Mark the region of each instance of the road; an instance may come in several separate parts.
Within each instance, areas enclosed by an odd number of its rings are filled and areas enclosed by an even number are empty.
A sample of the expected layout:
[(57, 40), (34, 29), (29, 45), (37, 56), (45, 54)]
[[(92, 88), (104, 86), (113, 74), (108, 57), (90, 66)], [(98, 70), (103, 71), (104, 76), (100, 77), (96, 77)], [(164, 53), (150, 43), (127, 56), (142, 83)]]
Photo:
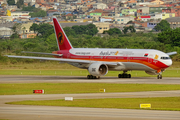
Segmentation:
[[(105, 98), (128, 98), (151, 97), (169, 97), (180, 96), (180, 91), (148, 91), (146, 92), (139, 92), (117, 93), (97, 93), (91, 94), (93, 93), (85, 94), (53, 94), (31, 95), (4, 95), (0, 96), (0, 119), (21, 120), (48, 120), (50, 119), (57, 120), (61, 119), (66, 120), (85, 120), (83, 119), (90, 120), (107, 120), (111, 119), (116, 120), (161, 120), (180, 120), (180, 111), (165, 111), (143, 110), (117, 109), (93, 108), (64, 107), (44, 106), (38, 106), (18, 105), (14, 105), (4, 104), (7, 102), (27, 100), (47, 100), (60, 99), (64, 99), (64, 97), (72, 97), (75, 99), (82, 99)], [(141, 78), (121, 79), (117, 79), (113, 77), (106, 77), (102, 79), (92, 79), (94, 80), (85, 79), (85, 77), (81, 77), (47, 76), (0, 76), (0, 83), (37, 83), (46, 82), (55, 83), (66, 82), (70, 83), (75, 82), (84, 82), (89, 83), (93, 82), (104, 83), (135, 83), (158, 84), (180, 84), (180, 78), (164, 78), (160, 80), (152, 78)]]

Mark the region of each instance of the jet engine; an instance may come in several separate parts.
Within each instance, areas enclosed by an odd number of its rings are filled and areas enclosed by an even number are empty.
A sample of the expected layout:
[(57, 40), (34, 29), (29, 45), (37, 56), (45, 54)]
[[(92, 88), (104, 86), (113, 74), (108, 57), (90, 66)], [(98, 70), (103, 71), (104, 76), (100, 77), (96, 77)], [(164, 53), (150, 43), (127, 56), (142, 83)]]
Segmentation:
[(155, 71), (145, 71), (147, 74), (152, 75), (156, 75), (159, 74)]
[(96, 76), (103, 76), (107, 74), (108, 73), (108, 69), (107, 65), (97, 62), (96, 63), (92, 63), (89, 67), (88, 70), (91, 75)]

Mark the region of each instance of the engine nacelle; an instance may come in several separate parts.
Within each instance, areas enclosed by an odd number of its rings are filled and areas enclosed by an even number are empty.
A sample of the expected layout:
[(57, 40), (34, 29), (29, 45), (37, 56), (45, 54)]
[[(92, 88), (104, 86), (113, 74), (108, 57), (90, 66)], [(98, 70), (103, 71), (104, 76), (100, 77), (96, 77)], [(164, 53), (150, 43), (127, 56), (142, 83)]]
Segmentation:
[(155, 71), (145, 71), (147, 74), (152, 75), (156, 75), (159, 74)]
[(107, 74), (108, 73), (108, 69), (107, 65), (97, 62), (96, 63), (92, 63), (89, 67), (88, 70), (91, 75), (96, 76), (103, 76)]

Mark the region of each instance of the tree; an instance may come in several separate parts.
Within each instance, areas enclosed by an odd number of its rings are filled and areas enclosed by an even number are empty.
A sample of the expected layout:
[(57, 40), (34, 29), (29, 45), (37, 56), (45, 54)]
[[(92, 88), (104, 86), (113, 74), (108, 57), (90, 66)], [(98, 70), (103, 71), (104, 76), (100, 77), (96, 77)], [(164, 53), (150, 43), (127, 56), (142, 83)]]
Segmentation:
[(47, 37), (46, 41), (45, 41), (48, 46), (48, 50), (50, 51), (54, 51), (58, 49), (56, 40), (55, 33), (53, 33)]
[(34, 10), (39, 9), (32, 6), (26, 6), (28, 7), (24, 7), (23, 6), (22, 11), (36, 11)]
[(12, 26), (12, 30), (14, 33), (9, 37), (12, 38), (19, 38), (19, 34), (21, 30), (21, 24), (19, 23), (15, 23), (13, 27)]
[(8, 5), (15, 5), (15, 0), (7, 0)]
[(21, 8), (24, 4), (24, 0), (18, 0), (16, 4), (18, 8)]
[(135, 26), (129, 26), (129, 31), (130, 29), (131, 33), (135, 33), (136, 31), (134, 27)]
[(89, 35), (93, 36), (98, 33), (97, 27), (93, 24), (92, 23), (85, 26), (87, 26), (87, 32), (85, 32)]
[(30, 16), (33, 17), (45, 17), (47, 15), (46, 12), (47, 11), (34, 9), (34, 12), (33, 13), (29, 13)]
[(166, 20), (162, 20), (161, 22), (157, 24), (154, 28), (156, 31), (164, 31), (170, 29), (170, 25)]
[(158, 41), (159, 41), (166, 44), (171, 44), (173, 46), (180, 46), (180, 28), (175, 28), (177, 29), (169, 29), (165, 31), (162, 31), (162, 32), (158, 34)]
[(76, 35), (75, 31), (71, 28), (70, 27), (67, 27), (63, 28), (63, 29), (68, 37), (69, 36), (71, 35), (72, 36), (76, 36)]
[(131, 33), (135, 33), (136, 31), (134, 27), (135, 26), (131, 26), (127, 27), (124, 27), (124, 30), (122, 30), (125, 35), (128, 31), (129, 29)]
[(30, 28), (31, 31), (34, 31), (34, 33), (38, 31), (39, 27), (38, 24), (35, 23), (34, 22)]
[(127, 21), (127, 24), (132, 24), (133, 22), (131, 19), (128, 23)]
[(117, 34), (121, 34), (123, 33), (119, 30), (121, 29), (115, 28), (110, 28), (109, 30), (104, 32), (105, 34), (106, 32), (110, 35)]
[(10, 37), (11, 39), (18, 38), (19, 38), (19, 35), (17, 33), (13, 33)]
[(38, 31), (37, 29), (38, 32), (38, 36), (40, 33), (43, 37), (48, 31), (49, 29), (50, 31), (53, 27), (53, 26), (47, 23), (43, 23), (39, 24)]
[(26, 27), (24, 27), (22, 28), (23, 32), (23, 37), (26, 29)]

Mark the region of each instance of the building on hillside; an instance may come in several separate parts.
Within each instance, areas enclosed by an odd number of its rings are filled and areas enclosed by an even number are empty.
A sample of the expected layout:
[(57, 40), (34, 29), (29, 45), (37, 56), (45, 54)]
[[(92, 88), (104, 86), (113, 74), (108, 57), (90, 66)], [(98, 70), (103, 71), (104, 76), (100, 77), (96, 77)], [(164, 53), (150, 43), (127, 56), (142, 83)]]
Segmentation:
[(153, 13), (155, 14), (150, 14), (152, 20), (161, 20), (162, 18), (162, 13)]
[(66, 19), (73, 19), (73, 15), (69, 13), (70, 14), (65, 15)]
[(0, 27), (0, 38), (9, 38), (13, 33), (12, 29), (8, 27)]
[(60, 16), (60, 12), (57, 10), (48, 10), (47, 12), (47, 16), (54, 16), (52, 15), (56, 16)]
[(53, 9), (53, 6), (52, 6), (48, 4), (43, 4), (38, 7), (45, 11), (50, 10), (48, 9)]
[(171, 18), (171, 17), (175, 17), (175, 13), (162, 13), (162, 19)]
[(107, 22), (101, 23), (103, 22), (95, 22), (92, 24), (96, 25), (97, 28), (99, 32), (97, 33), (103, 33), (105, 31), (109, 30), (109, 24), (111, 23), (105, 23)]
[(24, 3), (30, 4), (31, 6), (35, 4), (36, 2), (36, 0), (24, 0)]
[(149, 13), (161, 13), (162, 11), (162, 9), (167, 9), (169, 7), (149, 7)]
[(56, 1), (54, 0), (45, 0), (49, 3), (54, 3)]
[(147, 27), (153, 30), (154, 28), (160, 21), (151, 21), (147, 22)]
[(151, 18), (151, 16), (147, 15), (149, 16), (141, 16), (140, 15), (139, 20), (144, 21), (149, 21)]
[(162, 9), (162, 13), (175, 13), (175, 17), (180, 17), (180, 9)]
[(27, 22), (29, 23), (25, 23), (21, 24), (21, 29), (19, 33), (21, 39), (22, 38), (34, 38), (37, 34), (33, 32), (35, 31), (30, 31), (30, 27), (32, 26), (33, 22)]
[(92, 5), (94, 10), (97, 9), (103, 9), (101, 10), (106, 9), (109, 7), (105, 4), (103, 3), (102, 3), (96, 3)]
[(100, 22), (113, 22), (113, 18), (107, 17), (101, 17), (100, 20)]
[(170, 26), (172, 29), (179, 28), (180, 26), (180, 17), (174, 17), (165, 19), (166, 20), (169, 22)]
[(31, 12), (27, 11), (13, 11), (15, 12), (11, 12), (11, 16), (13, 19), (16, 18), (22, 18), (20, 17), (26, 18), (30, 18), (32, 16), (29, 16), (29, 13)]
[(154, 3), (158, 5), (160, 4), (164, 4), (164, 1), (160, 0), (151, 0), (150, 3)]
[(130, 21), (134, 21), (134, 17), (124, 17), (120, 16), (122, 17), (115, 17), (114, 20), (115, 18), (115, 23), (120, 24), (126, 24)]
[(42, 3), (42, 4), (47, 2), (45, 1), (47, 0), (36, 0), (36, 3)]
[(137, 14), (137, 9), (132, 9), (134, 8), (130, 9), (122, 9), (121, 12), (123, 16), (130, 15), (136, 16), (135, 15), (136, 12)]
[(135, 28), (136, 27), (147, 27), (147, 22), (142, 21), (144, 22), (140, 21), (135, 21), (133, 23)]
[(138, 6), (136, 16), (139, 17), (137, 16), (148, 15), (149, 13), (149, 7), (139, 7)]
[(17, 5), (9, 5), (11, 6), (7, 6), (7, 9), (11, 11), (12, 10), (16, 10), (17, 9)]

